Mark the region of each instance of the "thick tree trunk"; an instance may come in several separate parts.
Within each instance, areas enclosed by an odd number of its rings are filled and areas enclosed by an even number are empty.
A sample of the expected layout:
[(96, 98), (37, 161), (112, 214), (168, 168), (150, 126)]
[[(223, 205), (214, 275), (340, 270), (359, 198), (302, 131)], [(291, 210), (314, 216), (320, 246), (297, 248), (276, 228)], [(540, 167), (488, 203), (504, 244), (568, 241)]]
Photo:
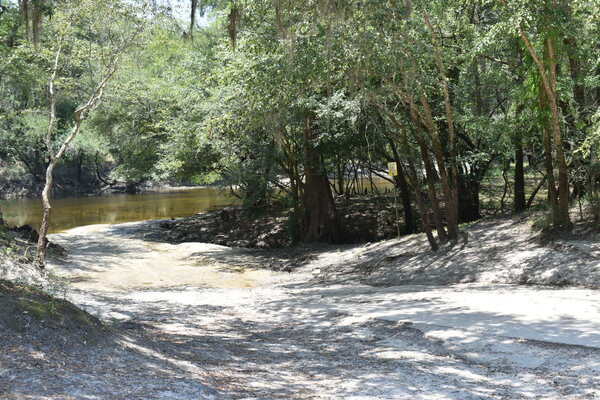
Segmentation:
[(31, 30), (30, 9), (30, 5), (29, 0), (19, 0), (19, 8), (24, 25), (25, 23), (25, 27), (26, 35), (28, 40), (31, 40), (32, 35)]
[(43, 0), (41, 0), (32, 3), (31, 24), (31, 40), (35, 47), (39, 46), (41, 34), (42, 28), (42, 14)]
[(314, 133), (311, 125), (311, 121), (308, 117), (305, 124), (304, 139), (305, 167), (305, 181), (303, 198), (304, 218), (303, 230), (304, 232), (304, 240), (308, 242), (322, 241), (331, 242), (337, 242), (340, 238), (340, 232), (336, 209), (329, 181), (322, 167), (320, 155), (313, 145), (314, 139)]
[(475, 221), (481, 218), (479, 192), (480, 194), (480, 182), (475, 179), (470, 178), (469, 176), (459, 175), (458, 182), (459, 188), (458, 192), (459, 196), (459, 222), (470, 222)]

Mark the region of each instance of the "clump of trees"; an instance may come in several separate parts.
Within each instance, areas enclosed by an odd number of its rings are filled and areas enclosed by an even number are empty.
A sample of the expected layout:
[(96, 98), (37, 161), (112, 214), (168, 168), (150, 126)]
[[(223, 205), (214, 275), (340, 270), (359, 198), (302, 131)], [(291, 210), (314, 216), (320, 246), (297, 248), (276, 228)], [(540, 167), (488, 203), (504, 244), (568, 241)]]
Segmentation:
[[(240, 142), (256, 143), (252, 151), (266, 157), (259, 144), (272, 142), (262, 169), (257, 169), (257, 177), (286, 176), (286, 189), (302, 217), (302, 228), (305, 240), (336, 240), (338, 229), (330, 176), (346, 179), (347, 165), (358, 161), (370, 171), (380, 173), (386, 161), (396, 161), (399, 172), (395, 180), (401, 194), (407, 227), (415, 228), (412, 220), (416, 214), (434, 249), (442, 242), (458, 240), (459, 223), (480, 218), (481, 184), (494, 170), (501, 169), (506, 179), (512, 169), (513, 208), (517, 213), (526, 209), (543, 184), (546, 188), (550, 229), (571, 229), (570, 204), (579, 199), (592, 199), (596, 190), (594, 150), (587, 151), (599, 103), (598, 27), (599, 5), (591, 1), (538, 0), (534, 1), (428, 1), (342, 2), (322, 0), (289, 3), (280, 1), (229, 2), (229, 9), (222, 14), (233, 46), (220, 50), (225, 70), (216, 71), (221, 80), (213, 99), (222, 106), (216, 115), (207, 115), (208, 128), (238, 152)], [(532, 188), (525, 185), (533, 170), (541, 173)], [(233, 13), (236, 17), (235, 30), (231, 30)]]
[[(292, 208), (299, 236), (305, 240), (338, 241), (342, 235), (335, 198), (360, 192), (360, 181), (378, 176), (391, 181), (398, 189), (406, 233), (423, 230), (433, 247), (458, 239), (460, 223), (481, 218), (483, 204), (494, 201), (519, 213), (531, 207), (536, 197), (546, 196), (549, 229), (568, 230), (572, 225), (571, 205), (587, 204), (595, 221), (600, 218), (598, 179), (600, 80), (600, 3), (590, 0), (432, 0), (383, 0), (378, 2), (322, 0), (225, 0), (206, 2), (191, 0), (188, 11), (162, 9), (158, 0), (142, 15), (149, 28), (143, 35), (144, 45), (120, 49), (121, 59), (104, 96), (80, 128), (82, 134), (101, 139), (93, 147), (116, 167), (108, 179), (138, 183), (148, 179), (205, 182), (219, 180), (234, 185), (248, 207), (269, 207), (277, 200)], [(32, 133), (47, 130), (47, 83), (52, 64), (47, 44), (52, 36), (55, 11), (69, 8), (70, 1), (46, 4), (40, 18), (13, 5), (4, 6), (0, 31), (0, 53), (12, 62), (0, 62), (3, 113), (0, 125), (3, 139), (16, 161), (46, 165), (53, 160), (47, 144)], [(110, 58), (89, 59), (57, 71), (75, 83), (90, 70), (97, 79), (73, 91), (79, 96), (97, 85)], [(79, 102), (69, 94), (69, 102), (56, 101), (57, 128), (71, 126)], [(17, 144), (6, 139), (19, 132), (32, 138), (30, 148), (41, 148), (39, 154), (18, 155)], [(497, 180), (503, 190), (492, 198), (483, 189), (489, 180)], [(83, 43), (99, 43), (93, 30), (77, 38)], [(385, 174), (387, 162), (396, 162), (398, 173), (394, 178)], [(206, 26), (198, 26), (198, 14), (208, 14)]]

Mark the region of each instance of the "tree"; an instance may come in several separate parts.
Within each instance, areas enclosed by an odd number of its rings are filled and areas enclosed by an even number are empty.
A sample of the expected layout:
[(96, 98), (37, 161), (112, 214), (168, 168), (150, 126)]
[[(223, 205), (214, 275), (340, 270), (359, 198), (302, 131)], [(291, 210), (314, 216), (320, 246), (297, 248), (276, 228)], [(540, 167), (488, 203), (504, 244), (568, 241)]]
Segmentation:
[[(47, 239), (51, 213), (51, 194), (53, 186), (54, 170), (82, 128), (82, 124), (101, 101), (108, 84), (118, 67), (120, 57), (135, 41), (141, 30), (142, 22), (135, 14), (135, 10), (132, 6), (121, 3), (103, 4), (99, 11), (97, 3), (89, 0), (73, 1), (56, 10), (51, 31), (44, 50), (52, 54), (50, 73), (48, 80), (49, 118), (45, 138), (45, 142), (50, 158), (45, 175), (45, 184), (42, 193), (43, 212), (37, 247), (37, 264), (44, 269), (46, 259)], [(81, 102), (75, 107), (69, 121), (57, 121), (57, 100), (61, 89), (79, 91)], [(87, 64), (88, 68), (85, 72), (88, 76), (70, 80), (71, 75), (66, 74), (69, 68), (80, 67)], [(60, 122), (65, 132), (58, 132), (58, 122)], [(88, 61), (84, 64), (81, 56)], [(92, 83), (84, 82), (90, 79)]]
[[(545, 157), (545, 164), (548, 187), (548, 200), (552, 213), (552, 224), (555, 229), (570, 229), (572, 225), (569, 216), (569, 173), (564, 149), (565, 145), (563, 138), (561, 113), (559, 104), (560, 96), (558, 89), (558, 71), (559, 57), (557, 44), (558, 40), (563, 39), (560, 22), (557, 13), (565, 11), (565, 2), (556, 0), (543, 0), (541, 7), (534, 3), (534, 12), (527, 8), (524, 13), (526, 21), (519, 20), (516, 27), (518, 35), (523, 42), (537, 69), (539, 76), (539, 105), (544, 121), (543, 138)], [(536, 25), (542, 48), (541, 54), (523, 25), (528, 19)], [(558, 178), (554, 174), (555, 162), (558, 170)]]

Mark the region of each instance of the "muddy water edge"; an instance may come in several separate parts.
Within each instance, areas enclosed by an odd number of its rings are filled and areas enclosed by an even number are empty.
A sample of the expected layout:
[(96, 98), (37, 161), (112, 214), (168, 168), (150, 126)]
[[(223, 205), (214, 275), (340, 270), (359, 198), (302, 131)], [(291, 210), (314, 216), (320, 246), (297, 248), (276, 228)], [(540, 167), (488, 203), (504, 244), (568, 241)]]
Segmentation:
[[(196, 188), (187, 190), (162, 192), (154, 192), (139, 194), (115, 194), (103, 196), (58, 198), (53, 201), (52, 219), (50, 233), (56, 233), (80, 226), (99, 224), (113, 224), (155, 219), (176, 218), (189, 216), (200, 212), (212, 210), (235, 204), (237, 199), (221, 188)], [(36, 199), (18, 199), (6, 201), (0, 201), (0, 208), (7, 223), (12, 226), (18, 226), (29, 225), (35, 228), (39, 226), (42, 211), (40, 201)]]

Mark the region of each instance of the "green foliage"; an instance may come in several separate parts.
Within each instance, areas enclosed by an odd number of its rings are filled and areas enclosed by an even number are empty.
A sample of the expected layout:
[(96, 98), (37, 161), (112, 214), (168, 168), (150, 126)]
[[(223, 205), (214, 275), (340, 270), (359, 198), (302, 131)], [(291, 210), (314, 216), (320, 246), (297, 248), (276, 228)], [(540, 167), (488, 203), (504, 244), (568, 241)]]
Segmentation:
[[(447, 84), (456, 138), (456, 166), (462, 178), (477, 188), (487, 175), (514, 160), (515, 144), (521, 141), (527, 160), (525, 173), (543, 169), (542, 131), (549, 119), (548, 107), (540, 107), (540, 72), (518, 29), (522, 29), (536, 52), (543, 56), (544, 39), (555, 39), (558, 68), (557, 92), (568, 159), (573, 162), (572, 183), (585, 182), (600, 147), (600, 60), (600, 6), (592, 0), (560, 1), (552, 8), (547, 0), (479, 1), (422, 0), (373, 2), (332, 0), (281, 2), (258, 0), (202, 2), (203, 12), (210, 14), (211, 25), (196, 30), (192, 39), (170, 13), (133, 11), (134, 2), (94, 2), (87, 0), (57, 2), (51, 19), (47, 20), (39, 49), (26, 41), (16, 5), (9, 5), (0, 23), (0, 157), (14, 164), (25, 165), (31, 174), (38, 177), (49, 157), (42, 138), (47, 121), (47, 82), (59, 37), (67, 38), (61, 58), (56, 143), (71, 127), (74, 109), (94, 86), (106, 65), (105, 48), (114, 48), (138, 23), (150, 25), (138, 39), (142, 45), (128, 49), (100, 107), (91, 116), (67, 157), (66, 167), (84, 160), (91, 171), (99, 164), (112, 166), (111, 182), (139, 183), (150, 180), (200, 184), (218, 182), (232, 185), (249, 207), (265, 207), (286, 196), (290, 206), (301, 209), (307, 144), (317, 151), (322, 173), (351, 181), (352, 174), (383, 173), (386, 163), (398, 156), (405, 167), (412, 161), (420, 179), (424, 168), (418, 139), (430, 153), (435, 140), (410, 117), (410, 100), (421, 113), (426, 99), (445, 154), (449, 152), (449, 116), (443, 87)], [(576, 92), (582, 87), (583, 99)]]

